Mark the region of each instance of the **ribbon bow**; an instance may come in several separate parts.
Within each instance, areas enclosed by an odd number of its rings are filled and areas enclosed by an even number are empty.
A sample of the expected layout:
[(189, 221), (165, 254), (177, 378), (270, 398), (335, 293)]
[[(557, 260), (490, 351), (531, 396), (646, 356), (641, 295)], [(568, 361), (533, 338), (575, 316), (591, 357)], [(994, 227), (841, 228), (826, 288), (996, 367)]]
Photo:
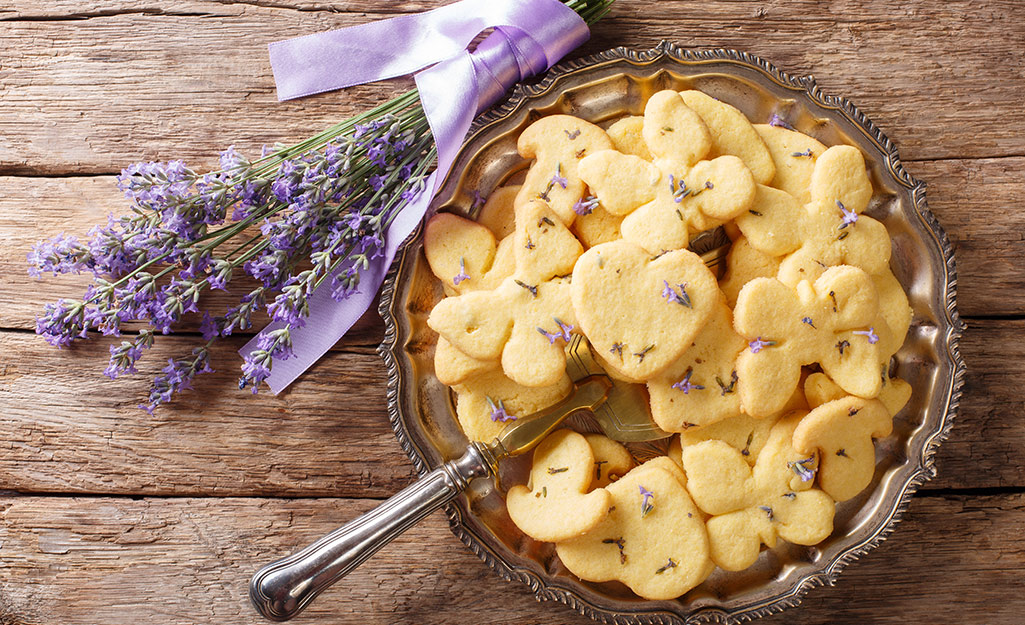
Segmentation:
[[(280, 392), (331, 348), (369, 308), (400, 245), (422, 219), (448, 171), (475, 116), (493, 104), (515, 83), (549, 68), (590, 36), (587, 25), (574, 11), (557, 0), (465, 0), (434, 10), (273, 43), (268, 47), (280, 101), (413, 73), (421, 102), (438, 149), (438, 168), (429, 176), (422, 191), (401, 210), (387, 230), (383, 255), (360, 273), (360, 290), (342, 302), (333, 301), (327, 283), (310, 296), (308, 324), (291, 330), (294, 357), (276, 362), (266, 382), (274, 394)], [(465, 48), (487, 28), (495, 28), (471, 53)], [(259, 335), (239, 350), (245, 355), (257, 348)], [(276, 322), (265, 327), (261, 335), (284, 325)]]

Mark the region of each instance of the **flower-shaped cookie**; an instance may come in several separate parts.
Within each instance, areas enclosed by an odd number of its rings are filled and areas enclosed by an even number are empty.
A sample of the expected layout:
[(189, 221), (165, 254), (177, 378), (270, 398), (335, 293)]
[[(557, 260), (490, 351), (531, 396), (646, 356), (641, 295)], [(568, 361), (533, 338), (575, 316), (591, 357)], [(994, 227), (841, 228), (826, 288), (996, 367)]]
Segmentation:
[(708, 539), (702, 517), (671, 467), (672, 462), (660, 457), (636, 468), (604, 489), (611, 495), (612, 506), (607, 517), (592, 530), (582, 537), (558, 543), (556, 547), (560, 559), (569, 570), (582, 579), (599, 582), (618, 579), (641, 597), (655, 600), (676, 598), (702, 582), (712, 570), (708, 558)]
[(480, 374), (497, 369), (501, 366), (498, 361), (485, 361), (472, 358), (464, 354), (454, 347), (449, 341), (439, 336), (435, 350), (435, 375), (441, 383), (450, 386), (461, 383), (467, 379)]
[[(814, 409), (826, 403), (847, 397), (849, 395), (826, 375), (819, 371), (808, 376), (804, 384), (804, 393), (807, 399), (808, 408)], [(912, 389), (909, 383), (899, 378), (890, 378), (884, 369), (881, 375), (881, 389), (877, 398), (884, 405), (891, 416), (896, 416), (908, 402), (912, 393)]]
[[(818, 277), (826, 267), (844, 264), (860, 267), (870, 274), (877, 274), (886, 269), (892, 251), (889, 236), (883, 224), (861, 213), (867, 208), (872, 192), (861, 151), (851, 146), (841, 145), (828, 148), (816, 161), (809, 187), (811, 201), (805, 206), (806, 214), (800, 224), (801, 246), (782, 261), (778, 277), (784, 283), (793, 285), (802, 280), (812, 280)], [(750, 238), (752, 232), (745, 232)]]
[(816, 464), (814, 453), (803, 457), (791, 445), (792, 434), (805, 413), (797, 410), (775, 424), (753, 467), (749, 465), (740, 451), (722, 441), (710, 440), (682, 449), (682, 458), (688, 479), (688, 490), (699, 508), (713, 516), (707, 521), (711, 558), (720, 568), (733, 571), (745, 569), (757, 560), (761, 543), (774, 548), (777, 537), (797, 544), (810, 545), (820, 542), (831, 533), (835, 507), (832, 499), (823, 491), (812, 488)]
[(737, 392), (736, 358), (748, 343), (733, 330), (732, 313), (724, 302), (719, 302), (711, 318), (682, 357), (647, 382), (653, 421), (666, 432), (679, 432), (717, 422), (740, 413), (740, 398)]
[(686, 250), (676, 250), (654, 258), (638, 246), (626, 241), (616, 241), (591, 248), (578, 259), (574, 268), (571, 288), (573, 304), (582, 331), (609, 367), (630, 380), (646, 381), (676, 361), (692, 343), (722, 300), (713, 275), (698, 256)]
[(781, 408), (797, 387), (802, 365), (818, 363), (828, 375), (849, 393), (864, 397), (874, 397), (880, 390), (878, 334), (871, 325), (877, 317), (878, 305), (875, 289), (870, 276), (856, 267), (842, 266), (828, 269), (814, 284), (804, 281), (794, 289), (773, 278), (758, 278), (745, 285), (739, 294), (734, 316), (734, 329), (750, 343), (738, 358), (739, 391), (744, 412), (756, 417), (770, 415)]
[(809, 187), (816, 160), (827, 150), (826, 146), (810, 136), (783, 127), (757, 123), (754, 127), (766, 145), (772, 157), (775, 167), (775, 174), (770, 184), (766, 183), (793, 196), (803, 205), (811, 200)]
[(886, 437), (892, 432), (892, 416), (880, 400), (849, 396), (820, 405), (805, 416), (793, 432), (793, 446), (798, 453), (809, 454), (818, 451), (820, 460), (818, 478), (821, 489), (836, 501), (845, 501), (857, 495), (871, 482), (875, 467), (875, 451), (873, 439)]
[(594, 456), (590, 445), (582, 435), (567, 429), (560, 429), (547, 436), (534, 451), (529, 488), (519, 485), (512, 487), (507, 494), (506, 503), (510, 518), (523, 532), (536, 540), (554, 542), (578, 537), (592, 530), (608, 515), (612, 500), (610, 493), (603, 488), (588, 492), (594, 468)]
[(566, 362), (564, 347), (577, 323), (567, 281), (559, 279), (533, 284), (509, 277), (494, 291), (476, 291), (456, 297), (445, 298), (435, 306), (428, 319), (428, 325), (461, 352), (477, 360), (501, 360), (502, 368), (506, 375), (519, 384), (536, 387), (554, 385), (564, 374)]
[(517, 145), (520, 155), (528, 159), (535, 159), (526, 176), (514, 203), (518, 206), (535, 199), (541, 199), (547, 202), (566, 226), (571, 225), (577, 214), (572, 208), (584, 195), (585, 185), (578, 176), (577, 167), (580, 160), (600, 150), (611, 149), (613, 145), (607, 134), (599, 127), (576, 117), (565, 115), (552, 115), (543, 117), (529, 126), (520, 134)]
[(620, 228), (624, 238), (640, 245), (652, 253), (687, 247), (690, 231), (700, 231), (716, 226), (748, 209), (754, 199), (755, 187), (751, 173), (740, 159), (734, 156), (724, 156), (708, 161), (702, 160), (712, 147), (712, 137), (699, 116), (686, 106), (678, 93), (664, 90), (652, 96), (646, 105), (642, 131), (644, 142), (656, 161), (652, 164), (637, 156), (612, 150), (596, 153), (581, 161), (579, 175), (611, 214), (625, 216)]

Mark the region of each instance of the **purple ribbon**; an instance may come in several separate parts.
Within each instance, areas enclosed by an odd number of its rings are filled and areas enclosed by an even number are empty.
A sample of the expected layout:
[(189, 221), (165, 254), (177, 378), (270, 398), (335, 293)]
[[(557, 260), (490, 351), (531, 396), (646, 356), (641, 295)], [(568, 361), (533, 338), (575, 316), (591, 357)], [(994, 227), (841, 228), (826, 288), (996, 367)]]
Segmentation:
[[(508, 89), (525, 78), (546, 70), (590, 37), (586, 23), (559, 0), (464, 0), (435, 10), (273, 43), (268, 47), (280, 101), (417, 72), (415, 79), (419, 95), (438, 149), (438, 168), (429, 176), (421, 193), (402, 209), (386, 231), (384, 254), (360, 273), (359, 291), (340, 303), (333, 300), (326, 282), (309, 299), (310, 313), (305, 327), (291, 330), (294, 356), (286, 360), (276, 360), (266, 384), (277, 395), (333, 346), (369, 308), (399, 247), (422, 219), (448, 171), (475, 116), (501, 98)], [(274, 321), (239, 351), (245, 356), (256, 349), (260, 336), (285, 325)], [(495, 28), (471, 53), (465, 48), (487, 28)]]

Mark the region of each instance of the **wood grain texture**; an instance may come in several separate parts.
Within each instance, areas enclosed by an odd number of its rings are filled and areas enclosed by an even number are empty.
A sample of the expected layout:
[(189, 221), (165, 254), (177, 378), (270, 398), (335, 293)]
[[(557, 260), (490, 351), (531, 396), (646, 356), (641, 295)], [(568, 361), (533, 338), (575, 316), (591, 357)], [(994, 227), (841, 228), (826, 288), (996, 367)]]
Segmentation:
[[(20, 0), (7, 13), (0, 40), (6, 58), (0, 77), (0, 173), (111, 173), (136, 160), (182, 158), (196, 166), (211, 167), (218, 151), (231, 144), (251, 153), (265, 143), (296, 140), (389, 97), (410, 83), (365, 86), (282, 104), (276, 103), (265, 45), (273, 40), (371, 21), (399, 10), (413, 10), (442, 3), (344, 3), (339, 6), (281, 0), (249, 3), (181, 2), (170, 5), (140, 1), (71, 3), (67, 0), (42, 9), (33, 0)], [(902, 3), (899, 8), (882, 0), (845, 1), (841, 7), (812, 1), (712, 2), (662, 0), (655, 9), (647, 2), (620, 0), (608, 18), (594, 26), (592, 39), (579, 51), (581, 55), (619, 45), (648, 49), (664, 38), (692, 48), (730, 47), (755, 53), (796, 74), (816, 74), (826, 93), (848, 96), (895, 140), (905, 160), (1022, 155), (1025, 116), (1021, 115), (1020, 88), (1025, 58), (1025, 6), (1013, 0)]]
[[(0, 529), (4, 565), (0, 570), (0, 622), (22, 625), (111, 625), (215, 623), (221, 625), (261, 622), (245, 601), (247, 579), (259, 566), (292, 550), (375, 505), (375, 501), (347, 499), (131, 499), (18, 497), (0, 502), (5, 523)], [(917, 498), (893, 535), (877, 549), (842, 572), (837, 588), (814, 588), (800, 609), (760, 621), (768, 624), (857, 623), (959, 625), (966, 622), (1017, 622), (1025, 606), (1025, 596), (1006, 592), (1018, 584), (1025, 559), (1019, 538), (1025, 530), (1025, 495), (970, 497)], [(562, 605), (536, 602), (523, 585), (502, 581), (449, 533), (444, 517), (438, 512), (408, 532), (319, 598), (297, 622), (342, 624), (417, 623), (424, 625), (534, 623), (583, 625), (589, 621)], [(950, 604), (952, 579), (958, 590), (957, 609), (937, 609)]]
[[(448, 0), (7, 0), (0, 12), (0, 625), (261, 623), (244, 596), (250, 573), (361, 513), (410, 482), (414, 473), (384, 417), (384, 370), (374, 350), (383, 330), (374, 312), (281, 397), (237, 392), (239, 335), (214, 350), (215, 373), (198, 379), (196, 389), (152, 417), (135, 407), (164, 361), (190, 351), (196, 336), (161, 337), (134, 378), (109, 382), (102, 374), (109, 338), (58, 352), (30, 333), (35, 315), (46, 301), (79, 295), (89, 278), (71, 275), (37, 282), (26, 275), (24, 259), (33, 241), (63, 231), (81, 236), (109, 212), (126, 209), (110, 175), (136, 160), (183, 158), (199, 169), (209, 168), (228, 144), (253, 154), (265, 143), (298, 140), (411, 87), (408, 78), (280, 104), (276, 101), (266, 51), (267, 42), (439, 6)], [(1025, 604), (1019, 589), (1025, 561), (1020, 538), (1025, 531), (1025, 389), (1025, 269), (1025, 218), (1018, 206), (1025, 195), (1025, 46), (1025, 5), (1015, 0), (885, 2), (881, 0), (618, 0), (610, 17), (596, 25), (581, 55), (620, 45), (648, 49), (664, 38), (693, 49), (725, 47), (751, 51), (793, 74), (814, 74), (826, 94), (847, 96), (894, 140), (911, 174), (927, 182), (929, 204), (953, 240), (958, 262), (960, 311), (970, 317), (962, 348), (969, 367), (961, 413), (937, 457), (938, 476), (914, 499), (907, 517), (882, 546), (844, 571), (836, 588), (814, 589), (801, 607), (761, 622), (794, 624), (1021, 623)], [(501, 581), (451, 535), (442, 514), (434, 514), (322, 597), (298, 623), (581, 624), (589, 622), (563, 606), (536, 603), (524, 586)], [(217, 310), (232, 299), (217, 293), (206, 301)]]
[[(280, 397), (237, 391), (238, 358), (234, 351), (242, 342), (230, 341), (215, 353), (213, 365), (218, 372), (197, 378), (196, 388), (150, 416), (135, 406), (146, 396), (149, 380), (170, 357), (187, 354), (194, 340), (168, 336), (140, 361), (140, 376), (110, 382), (102, 375), (105, 341), (91, 341), (76, 349), (57, 352), (29, 333), (0, 332), (0, 490), (160, 495), (388, 496), (408, 484), (414, 472), (393, 436), (385, 412), (383, 361), (369, 348), (333, 350)], [(1015, 382), (1025, 376), (1025, 348), (1019, 339), (1025, 331), (1024, 321), (979, 321), (971, 323), (963, 347), (969, 369), (964, 400), (951, 436), (938, 453), (939, 476), (925, 488), (981, 488), (1025, 485), (1025, 464), (1017, 460), (1025, 444), (1020, 385)]]

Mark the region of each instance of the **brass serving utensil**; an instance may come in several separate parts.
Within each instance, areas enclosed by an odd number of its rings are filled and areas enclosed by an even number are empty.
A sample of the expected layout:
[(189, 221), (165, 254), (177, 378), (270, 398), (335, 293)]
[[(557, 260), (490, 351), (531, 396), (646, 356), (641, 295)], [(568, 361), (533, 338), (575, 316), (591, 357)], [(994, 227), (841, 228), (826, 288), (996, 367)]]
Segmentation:
[[(605, 435), (614, 440), (635, 443), (667, 438), (671, 435), (657, 427), (651, 418), (648, 398), (643, 385), (627, 383), (611, 378), (595, 358), (586, 339), (575, 334), (568, 347), (567, 373), (573, 383), (570, 395), (553, 406), (510, 424), (491, 443), (471, 442), (463, 455), (433, 470), (377, 507), (298, 552), (261, 568), (250, 581), (250, 599), (257, 611), (272, 621), (285, 621), (297, 615), (321, 592), (356, 568), (382, 547), (435, 510), (455, 499), (474, 478), (497, 476), (500, 460), (528, 452), (568, 418), (579, 413), (589, 413)], [(730, 241), (721, 227), (694, 237), (690, 247), (714, 273), (720, 273)]]

